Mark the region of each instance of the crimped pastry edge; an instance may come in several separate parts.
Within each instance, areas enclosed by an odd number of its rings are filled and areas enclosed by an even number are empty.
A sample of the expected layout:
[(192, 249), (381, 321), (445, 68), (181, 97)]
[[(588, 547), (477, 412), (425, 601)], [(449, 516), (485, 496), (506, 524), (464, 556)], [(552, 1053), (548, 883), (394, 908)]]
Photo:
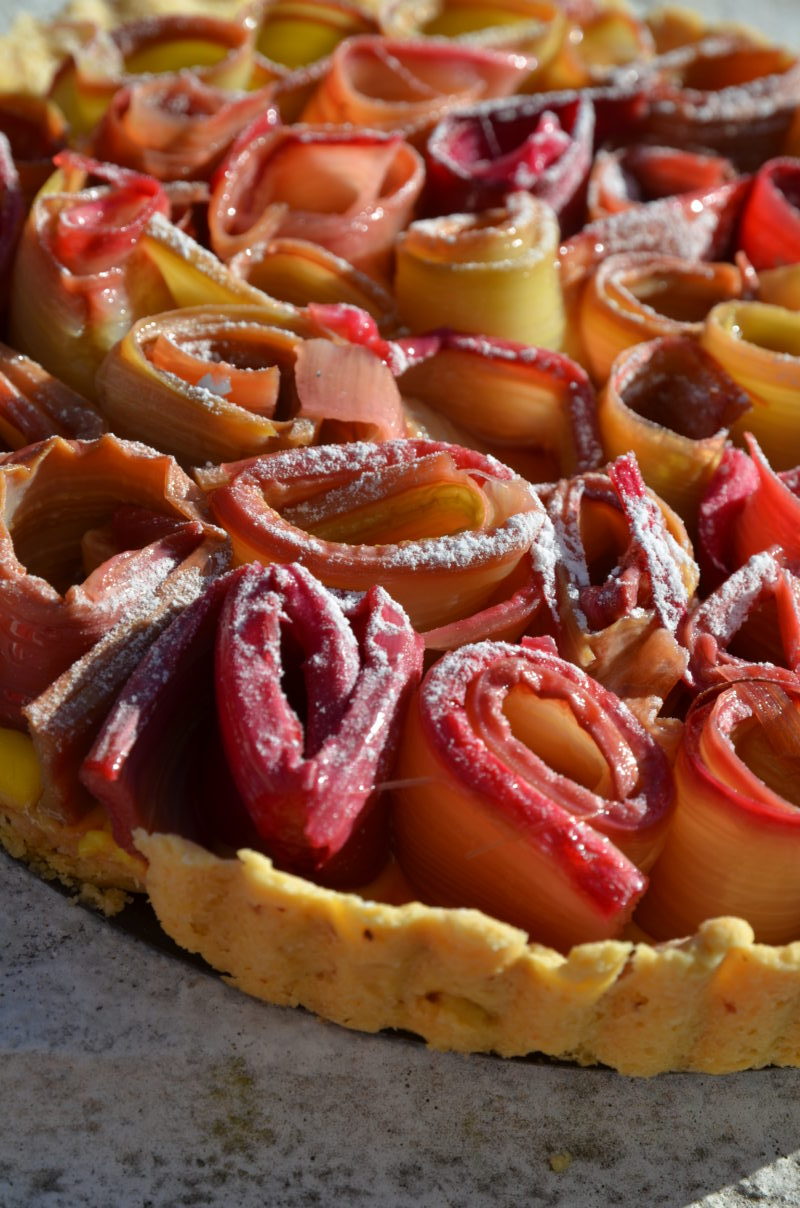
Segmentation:
[(200, 955), (241, 991), (274, 1004), (305, 1007), (326, 1019), (365, 1033), (394, 1028), (417, 1033), (434, 1049), (462, 1052), (491, 1052), (507, 1057), (541, 1053), (585, 1065), (601, 1063), (628, 1075), (651, 1075), (671, 1071), (723, 1073), (769, 1065), (800, 1066), (800, 941), (780, 947), (754, 943), (752, 927), (740, 918), (706, 920), (691, 939), (659, 945), (616, 940), (578, 945), (566, 955), (528, 941), (525, 933), (475, 910), (430, 907), (417, 903), (394, 906), (327, 889), (275, 869), (267, 857), (246, 849), (225, 860), (178, 836), (139, 832), (135, 842), (149, 863), (145, 886), (162, 928), (179, 945)]

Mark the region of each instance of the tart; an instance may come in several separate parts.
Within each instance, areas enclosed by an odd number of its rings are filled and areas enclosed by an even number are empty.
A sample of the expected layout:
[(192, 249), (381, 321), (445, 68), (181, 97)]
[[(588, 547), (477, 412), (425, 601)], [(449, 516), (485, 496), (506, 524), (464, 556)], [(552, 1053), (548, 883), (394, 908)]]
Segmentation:
[(0, 97), (0, 261), (4, 281), (0, 392), (0, 842), (111, 913), (144, 891), (166, 933), (248, 993), (365, 1031), (406, 1029), (437, 1048), (513, 1056), (536, 1052), (640, 1075), (800, 1064), (800, 892), (797, 887), (800, 732), (800, 457), (794, 412), (800, 346), (800, 59), (743, 28), (711, 28), (682, 9), (644, 19), (614, 3), (374, 4), (153, 5), (82, 4), (56, 22), (18, 25), (0, 49), (8, 93)]

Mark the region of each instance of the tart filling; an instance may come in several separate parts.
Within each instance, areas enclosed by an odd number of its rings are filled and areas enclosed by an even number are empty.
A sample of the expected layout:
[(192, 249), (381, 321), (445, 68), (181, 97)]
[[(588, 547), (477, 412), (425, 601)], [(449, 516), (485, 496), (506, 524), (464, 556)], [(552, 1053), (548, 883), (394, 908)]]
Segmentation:
[(42, 103), (0, 102), (0, 265), (9, 266), (0, 367), (0, 836), (7, 849), (113, 911), (144, 888), (164, 929), (248, 992), (361, 1029), (410, 1029), (437, 1047), (513, 1055), (536, 1051), (640, 1074), (800, 1063), (800, 907), (795, 872), (800, 683), (797, 422), (800, 59), (743, 31), (715, 35), (677, 11), (648, 22), (606, 2), (498, 7), (495, 21), (454, 0), (433, 7), (269, 4), (246, 14), (167, 15), (105, 29), (66, 22), (43, 27)]

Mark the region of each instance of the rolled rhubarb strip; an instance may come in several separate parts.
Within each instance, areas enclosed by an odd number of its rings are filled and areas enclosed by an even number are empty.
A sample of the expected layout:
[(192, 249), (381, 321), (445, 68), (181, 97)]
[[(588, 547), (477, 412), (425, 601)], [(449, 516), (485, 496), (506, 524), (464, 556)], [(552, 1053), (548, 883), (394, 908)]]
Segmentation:
[(614, 459), (633, 449), (645, 482), (677, 512), (693, 532), (702, 497), (721, 459), (732, 424), (751, 407), (750, 400), (695, 340), (685, 336), (673, 336), (635, 345), (619, 356), (598, 402), (598, 425), (605, 455)]
[(745, 172), (780, 154), (800, 97), (800, 62), (790, 51), (735, 33), (711, 37), (678, 49), (655, 60), (652, 66), (655, 76), (646, 128), (649, 139), (662, 145), (707, 149), (729, 158)]
[(740, 299), (745, 286), (740, 268), (728, 263), (699, 263), (656, 253), (639, 252), (610, 255), (598, 267), (588, 282), (580, 303), (581, 345), (596, 383), (606, 382), (616, 358), (630, 346), (660, 337), (701, 334), (703, 321), (714, 306), (721, 302)]
[(293, 385), (296, 356), (303, 339), (294, 331), (266, 324), (264, 313), (254, 306), (189, 307), (140, 320), (110, 352), (97, 371), (96, 386), (99, 405), (114, 431), (125, 438), (141, 440), (189, 465), (239, 459), (311, 442), (315, 434), (315, 423), (291, 418), (298, 405)]
[(23, 195), (28, 205), (52, 172), (52, 157), (66, 145), (68, 131), (64, 116), (55, 104), (46, 98), (27, 94), (6, 92), (0, 95), (0, 130), (8, 140)]
[[(595, 656), (594, 637), (618, 622), (629, 622), (644, 612), (670, 634), (676, 635), (700, 577), (684, 525), (679, 516), (645, 486), (634, 455), (630, 452), (614, 460), (606, 474), (592, 473), (564, 480), (551, 490), (546, 503), (554, 525), (557, 544), (556, 576), (561, 620), (559, 643), (562, 655), (583, 666), (588, 666)], [(640, 641), (638, 625), (626, 625), (634, 642)]]
[(457, 446), (422, 440), (400, 440), (377, 445), (362, 443), (281, 453), (246, 464), (197, 474), (210, 494), (210, 506), (216, 521), (230, 533), (238, 562), (301, 562), (327, 586), (363, 591), (376, 582), (404, 607), (418, 631), (428, 630), (468, 616), (485, 607), (541, 534), (548, 531), (546, 516), (536, 494), (525, 481), (494, 459)]
[(426, 146), (426, 210), (433, 215), (480, 211), (501, 204), (509, 192), (523, 189), (550, 205), (558, 217), (562, 234), (572, 233), (582, 222), (587, 180), (592, 159), (595, 124), (594, 106), (589, 98), (570, 94), (549, 94), (543, 97), (533, 95), (446, 116), (433, 131)]
[(612, 79), (625, 64), (644, 62), (652, 58), (655, 48), (649, 27), (639, 16), (625, 6), (589, 0), (578, 0), (565, 5), (570, 26), (558, 52), (536, 79), (538, 88), (563, 88), (580, 89)]
[(398, 380), (403, 394), (420, 400), (493, 448), (499, 458), (509, 457), (518, 466), (525, 461), (525, 475), (531, 481), (549, 482), (564, 476), (597, 468), (603, 460), (596, 417), (596, 396), (584, 370), (563, 354), (506, 341), (444, 332), (438, 338), (437, 352), (406, 371)]
[(395, 303), (392, 294), (374, 279), (354, 268), (352, 264), (317, 244), (301, 239), (276, 238), (261, 246), (238, 253), (228, 264), (231, 272), (270, 296), (297, 306), (304, 306), (311, 302), (326, 304), (343, 304), (355, 307), (372, 315), (382, 326), (392, 327), (395, 319)]
[(341, 41), (354, 36), (378, 32), (377, 21), (365, 9), (346, 0), (265, 0), (257, 6), (257, 23), (255, 39), (257, 69), (268, 72), (282, 68), (297, 69), (327, 58)]
[(739, 234), (739, 244), (756, 270), (767, 270), (797, 264), (800, 258), (800, 159), (780, 158), (765, 163), (756, 174), (751, 193), (743, 212)]
[(364, 272), (380, 277), (387, 272), (395, 236), (410, 220), (424, 177), (423, 160), (403, 139), (379, 133), (334, 130), (304, 125), (274, 129), (261, 118), (238, 141), (217, 176), (211, 195), (208, 217), (212, 248), (224, 260), (277, 236), (317, 243)]
[(227, 20), (198, 14), (188, 15), (173, 13), (121, 24), (110, 33), (95, 30), (93, 35), (67, 58), (56, 75), (51, 88), (51, 96), (65, 114), (73, 132), (82, 134), (92, 129), (102, 117), (118, 89), (131, 83), (136, 76), (180, 72), (189, 69), (211, 86), (232, 91), (248, 88), (253, 68), (253, 23), (247, 20)]
[(4, 344), (0, 344), (0, 450), (16, 450), (55, 435), (67, 438), (92, 439), (101, 436), (106, 429), (105, 421), (94, 407), (34, 361)]
[(620, 933), (647, 886), (642, 870), (652, 864), (663, 842), (672, 800), (671, 772), (664, 753), (614, 695), (556, 654), (551, 642), (524, 639), (521, 646), (484, 642), (446, 655), (430, 670), (410, 708), (397, 771), (392, 820), (396, 855), (405, 873), (428, 903), (475, 907), (526, 930), (535, 941), (566, 949), (579, 940), (598, 940)]
[(704, 324), (701, 343), (752, 400), (753, 408), (733, 426), (734, 435), (740, 438), (745, 430), (753, 434), (774, 469), (785, 470), (800, 464), (800, 425), (798, 421), (798, 388), (800, 384), (800, 313), (755, 301), (736, 301), (719, 304), (711, 310)]
[[(12, 342), (85, 397), (92, 398), (95, 369), (107, 351), (125, 332), (132, 319), (134, 281), (139, 306), (158, 304), (164, 295), (140, 254), (139, 241), (153, 213), (167, 211), (169, 202), (160, 186), (152, 178), (110, 167), (101, 170), (110, 183), (76, 192), (60, 189), (70, 168), (69, 163), (51, 188), (40, 193), (30, 211), (20, 244), (12, 290), (10, 331)], [(90, 164), (81, 165), (80, 176), (85, 179)]]
[(581, 232), (569, 238), (561, 248), (561, 273), (564, 289), (572, 294), (609, 255), (624, 252), (643, 252), (680, 258), (691, 262), (722, 260), (730, 247), (741, 210), (749, 190), (749, 180), (737, 179), (705, 191), (657, 199), (613, 214), (588, 224)]
[(225, 542), (223, 534), (208, 523), (201, 492), (170, 458), (105, 435), (96, 441), (70, 442), (57, 437), (6, 456), (0, 465), (0, 656), (0, 715), (4, 721), (20, 725), (21, 709), (125, 615), (147, 606), (165, 579), (210, 535), (218, 548)]
[(5, 311), (8, 300), (10, 275), (25, 217), (25, 208), (18, 174), (8, 140), (4, 134), (0, 133), (0, 313)]
[(301, 115), (305, 123), (349, 124), (375, 130), (397, 132), (416, 142), (450, 109), (495, 97), (503, 97), (515, 92), (534, 66), (534, 61), (523, 54), (455, 44), (438, 39), (407, 41), (371, 36), (350, 38), (333, 52), (330, 68)]
[(662, 939), (691, 935), (703, 919), (718, 915), (734, 915), (749, 921), (759, 942), (777, 944), (796, 938), (800, 924), (800, 892), (796, 872), (800, 825), (797, 791), (797, 772), (800, 726), (800, 680), (792, 673), (757, 665), (748, 667), (742, 679), (699, 697), (688, 713), (675, 766), (676, 810), (662, 855), (652, 872), (650, 888), (636, 919), (654, 937)]
[(723, 157), (689, 150), (638, 144), (613, 150), (600, 149), (594, 157), (588, 183), (587, 204), (589, 220), (595, 221), (645, 202), (686, 193), (695, 194), (712, 190), (734, 179), (737, 173), (733, 164)]
[(690, 613), (683, 635), (683, 640), (691, 654), (690, 667), (695, 684), (701, 688), (743, 677), (754, 662), (769, 663), (796, 672), (800, 666), (800, 581), (780, 548), (774, 547), (753, 555)]
[(415, 333), (442, 327), (554, 349), (561, 348), (564, 337), (564, 317), (556, 259), (559, 235), (558, 223), (550, 207), (527, 193), (510, 193), (504, 207), (474, 215), (460, 214), (414, 222), (397, 241), (395, 291), (400, 319)]
[(754, 439), (746, 435), (749, 455), (735, 448), (727, 451), (703, 499), (699, 526), (700, 548), (706, 561), (712, 570), (711, 581), (715, 582), (743, 564), (754, 554), (777, 546), (792, 563), (800, 562), (800, 483), (797, 470), (777, 474), (771, 467)]
[[(59, 171), (36, 201), (28, 217), (15, 266), (10, 327), (12, 342), (89, 399), (94, 398), (94, 375), (105, 355), (138, 318), (170, 309), (201, 304), (246, 302), (262, 307), (266, 317), (291, 322), (297, 315), (295, 308), (270, 298), (227, 270), (214, 255), (174, 225), (166, 215), (170, 205), (166, 192), (153, 178), (65, 152), (59, 158)], [(91, 175), (107, 181), (107, 185), (84, 188)]]
[[(419, 678), (423, 646), (402, 610), (378, 587), (355, 599), (334, 596), (301, 566), (243, 567), (215, 584), (167, 629), (129, 681), (83, 767), (83, 780), (108, 810), (119, 842), (132, 850), (134, 828), (182, 833), (214, 847), (247, 844), (268, 852), (282, 867), (328, 882), (350, 885), (362, 883), (387, 860), (386, 835), (377, 795), (393, 755), (406, 697)], [(203, 791), (210, 760), (202, 758), (198, 736), (213, 749), (218, 767)], [(131, 726), (129, 709), (136, 701), (136, 722)], [(218, 794), (228, 784), (227, 800)]]
[[(230, 549), (213, 526), (207, 525), (205, 535), (198, 543), (195, 538), (193, 524), (180, 525), (161, 539), (150, 515), (151, 538), (159, 540), (160, 556), (174, 558), (174, 568), (155, 585), (148, 585), (141, 575), (138, 586), (146, 592), (103, 636), (23, 709), (41, 778), (41, 790), (36, 813), (65, 824), (84, 823), (100, 812), (109, 830), (108, 818), (80, 781), (79, 770), (117, 696), (153, 642), (169, 623), (206, 589), (207, 584), (230, 568)], [(131, 509), (118, 513), (116, 528), (124, 518), (131, 531)], [(131, 575), (138, 574), (138, 565), (131, 563)]]
[(117, 91), (92, 140), (93, 150), (98, 157), (153, 176), (162, 181), (208, 179), (240, 131), (265, 111), (270, 114), (268, 91), (232, 92), (212, 87), (190, 72), (158, 75), (136, 81)]

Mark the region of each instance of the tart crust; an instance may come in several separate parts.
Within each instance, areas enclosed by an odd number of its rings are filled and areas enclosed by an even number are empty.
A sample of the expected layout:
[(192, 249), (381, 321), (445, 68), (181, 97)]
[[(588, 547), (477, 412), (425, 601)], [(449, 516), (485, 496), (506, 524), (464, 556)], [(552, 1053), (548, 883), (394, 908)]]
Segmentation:
[(567, 956), (528, 941), (525, 933), (474, 910), (433, 908), (416, 903), (395, 906), (329, 890), (276, 870), (266, 856), (247, 850), (225, 860), (177, 836), (139, 833), (136, 844), (149, 863), (145, 884), (161, 926), (179, 945), (200, 955), (238, 989), (274, 1004), (304, 1007), (343, 1026), (367, 1032), (398, 1028), (419, 1034), (433, 1049), (521, 1056), (537, 1052), (583, 1064), (603, 1063), (631, 1076), (683, 1070), (722, 1073), (768, 1065), (800, 1065), (800, 941), (779, 948), (753, 943), (753, 929), (740, 918), (706, 920), (692, 939), (655, 946), (621, 940), (577, 945)]

